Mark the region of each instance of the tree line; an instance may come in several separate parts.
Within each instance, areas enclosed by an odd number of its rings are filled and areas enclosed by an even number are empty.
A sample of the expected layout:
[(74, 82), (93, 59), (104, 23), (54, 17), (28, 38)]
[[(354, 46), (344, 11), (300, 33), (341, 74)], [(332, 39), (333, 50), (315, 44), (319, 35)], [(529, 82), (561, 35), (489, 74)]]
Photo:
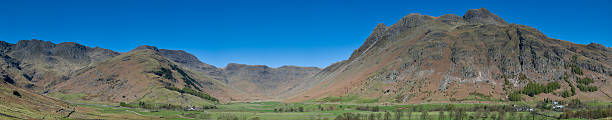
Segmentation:
[(162, 109), (171, 110), (185, 110), (188, 108), (207, 109), (216, 109), (218, 108), (214, 105), (206, 105), (195, 107), (196, 106), (191, 107), (187, 107), (178, 105), (168, 104), (156, 104), (148, 103), (141, 101), (140, 101), (136, 104), (129, 104), (124, 102), (120, 102), (120, 106), (122, 107), (137, 108), (149, 109), (156, 110)]

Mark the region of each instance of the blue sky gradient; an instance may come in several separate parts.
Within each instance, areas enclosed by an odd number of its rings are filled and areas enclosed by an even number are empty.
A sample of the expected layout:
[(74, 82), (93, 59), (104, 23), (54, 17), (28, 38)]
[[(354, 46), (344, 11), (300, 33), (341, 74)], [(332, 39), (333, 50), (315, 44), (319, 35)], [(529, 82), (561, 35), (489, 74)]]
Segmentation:
[(413, 13), (435, 16), (446, 14), (454, 14), (463, 15), (468, 9), (485, 8), (498, 15), (510, 23), (524, 24), (537, 28), (550, 37), (585, 44), (595, 42), (608, 46), (612, 46), (611, 2), (607, 0), (597, 1), (539, 1), (500, 1), (486, 0), (464, 1), (437, 1), (433, 0), (417, 1), (365, 1), (357, 0), (335, 1), (324, 0), (320, 1), (284, 0), (273, 1), (269, 0), (245, 1), (224, 0), (204, 1), (167, 0), (18, 0), (0, 0), (0, 40), (16, 43), (18, 40), (35, 38), (56, 43), (65, 42), (75, 42), (93, 47), (97, 46), (121, 52), (126, 52), (140, 45), (151, 45), (166, 49), (180, 49), (194, 54), (202, 61), (222, 68), (228, 63), (259, 64), (275, 67), (290, 65), (324, 67), (338, 61), (347, 59), (352, 52), (360, 46), (377, 23), (393, 24), (404, 16)]

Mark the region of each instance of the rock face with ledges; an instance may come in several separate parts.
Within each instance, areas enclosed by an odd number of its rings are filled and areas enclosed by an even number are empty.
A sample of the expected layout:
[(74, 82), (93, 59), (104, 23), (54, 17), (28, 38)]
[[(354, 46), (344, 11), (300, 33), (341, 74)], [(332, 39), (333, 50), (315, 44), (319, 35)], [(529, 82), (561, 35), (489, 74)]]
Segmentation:
[(488, 10), (484, 8), (479, 8), (481, 9), (472, 9), (467, 11), (463, 17), (463, 20), (464, 18), (466, 22), (473, 23), (492, 24), (502, 25), (507, 24), (503, 19), (492, 13)]
[[(541, 83), (558, 81), (564, 86), (555, 92), (569, 89), (569, 85), (560, 78), (569, 77), (571, 82), (577, 77), (582, 78), (587, 77), (595, 79), (597, 85), (601, 92), (581, 92), (577, 95), (570, 98), (610, 100), (605, 94), (611, 94), (612, 64), (610, 48), (594, 43), (587, 45), (574, 44), (570, 42), (549, 38), (536, 29), (528, 26), (516, 24), (509, 24), (499, 17), (484, 8), (468, 10), (462, 17), (448, 14), (438, 17), (416, 14), (407, 15), (394, 24), (384, 28), (379, 24), (363, 45), (354, 52), (349, 59), (332, 65), (324, 69), (314, 77), (317, 84), (302, 94), (293, 97), (290, 101), (296, 101), (351, 94), (355, 94), (363, 97), (376, 98), (381, 97), (385, 100), (416, 103), (432, 101), (441, 101), (462, 100), (474, 94), (483, 95), (488, 98), (499, 99), (504, 99), (508, 93), (520, 89), (530, 81)], [(571, 66), (576, 66), (583, 71), (584, 75), (574, 74)], [(566, 99), (553, 94), (553, 99)], [(527, 80), (519, 80), (520, 76), (526, 76)]]

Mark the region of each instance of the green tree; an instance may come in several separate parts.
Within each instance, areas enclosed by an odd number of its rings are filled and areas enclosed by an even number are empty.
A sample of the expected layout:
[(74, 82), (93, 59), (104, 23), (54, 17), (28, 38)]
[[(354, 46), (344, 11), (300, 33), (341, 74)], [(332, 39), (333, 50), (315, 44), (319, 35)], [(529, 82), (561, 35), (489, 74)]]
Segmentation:
[(401, 120), (401, 119), (403, 115), (403, 111), (401, 110), (396, 110), (394, 115), (395, 115), (394, 119), (395, 117), (395, 120)]
[(384, 116), (384, 120), (391, 120), (391, 116), (390, 112), (385, 112)]
[(572, 96), (570, 92), (568, 90), (564, 90), (561, 94), (561, 96), (565, 98), (570, 97)]
[(439, 109), (439, 114), (438, 119), (441, 120), (445, 120), (445, 118), (444, 111), (440, 110)]

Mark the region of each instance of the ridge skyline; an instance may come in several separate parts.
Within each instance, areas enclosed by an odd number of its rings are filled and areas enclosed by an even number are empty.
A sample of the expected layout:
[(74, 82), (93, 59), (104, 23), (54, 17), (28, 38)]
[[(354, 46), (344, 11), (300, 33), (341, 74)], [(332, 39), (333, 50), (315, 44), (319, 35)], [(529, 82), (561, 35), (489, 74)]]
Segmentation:
[[(285, 65), (305, 66), (322, 68), (330, 65), (336, 62), (349, 58), (351, 52), (359, 47), (375, 26), (379, 23), (390, 25), (398, 21), (397, 19), (412, 13), (419, 13), (423, 15), (440, 16), (449, 13), (457, 15), (463, 15), (468, 8), (480, 8), (478, 7), (465, 7), (459, 12), (450, 10), (437, 13), (433, 13), (427, 10), (411, 9), (403, 10), (404, 13), (394, 14), (395, 18), (388, 15), (377, 15), (381, 18), (364, 24), (368, 27), (362, 26), (358, 29), (347, 31), (341, 34), (335, 35), (331, 35), (316, 37), (309, 35), (310, 37), (295, 39), (287, 39), (287, 37), (278, 37), (273, 40), (264, 40), (259, 43), (254, 42), (264, 38), (257, 36), (250, 40), (234, 42), (237, 45), (232, 45), (231, 40), (213, 39), (191, 40), (185, 40), (186, 36), (177, 36), (176, 40), (171, 39), (146, 40), (147, 36), (143, 36), (143, 40), (126, 41), (123, 45), (111, 45), (99, 41), (111, 42), (123, 39), (97, 39), (95, 35), (90, 38), (74, 36), (63, 39), (56, 38), (45, 34), (49, 33), (38, 32), (37, 39), (47, 40), (55, 43), (68, 42), (76, 42), (88, 46), (96, 46), (119, 52), (127, 52), (132, 49), (143, 44), (157, 46), (161, 48), (176, 50), (184, 50), (197, 56), (200, 61), (219, 67), (223, 67), (230, 63), (237, 63), (253, 65), (264, 65), (276, 68)], [(509, 16), (504, 11), (496, 10), (500, 8), (494, 7), (491, 11), (496, 12), (509, 23), (516, 23), (531, 26), (542, 31), (550, 37), (569, 41), (581, 44), (598, 43), (607, 46), (611, 46), (608, 39), (589, 39), (586, 37), (583, 39), (568, 39), (559, 35), (559, 33), (554, 33), (555, 30), (548, 30), (535, 22), (520, 22), (520, 18)], [(20, 38), (16, 37), (12, 37), (0, 34), (0, 39), (8, 42), (15, 43)], [(113, 36), (137, 37), (137, 34), (126, 36), (123, 34), (108, 35)], [(338, 39), (330, 41), (324, 41), (331, 39), (346, 36), (354, 36), (349, 38)], [(160, 41), (169, 41), (167, 40), (178, 41), (175, 43), (165, 43)], [(558, 23), (565, 20), (561, 20), (555, 19), (553, 23)], [(264, 30), (264, 32), (270, 33), (275, 30)], [(203, 45), (199, 41), (207, 42), (208, 45)], [(539, 19), (551, 21), (551, 19)], [(580, 35), (580, 33), (576, 33), (572, 35)], [(172, 32), (166, 35), (173, 35)], [(200, 38), (189, 38), (192, 39), (202, 39)], [(276, 60), (271, 60), (274, 56)], [(234, 30), (241, 31), (239, 28)], [(339, 23), (335, 22), (335, 24), (345, 24)], [(185, 44), (187, 43), (196, 43), (194, 44)]]

